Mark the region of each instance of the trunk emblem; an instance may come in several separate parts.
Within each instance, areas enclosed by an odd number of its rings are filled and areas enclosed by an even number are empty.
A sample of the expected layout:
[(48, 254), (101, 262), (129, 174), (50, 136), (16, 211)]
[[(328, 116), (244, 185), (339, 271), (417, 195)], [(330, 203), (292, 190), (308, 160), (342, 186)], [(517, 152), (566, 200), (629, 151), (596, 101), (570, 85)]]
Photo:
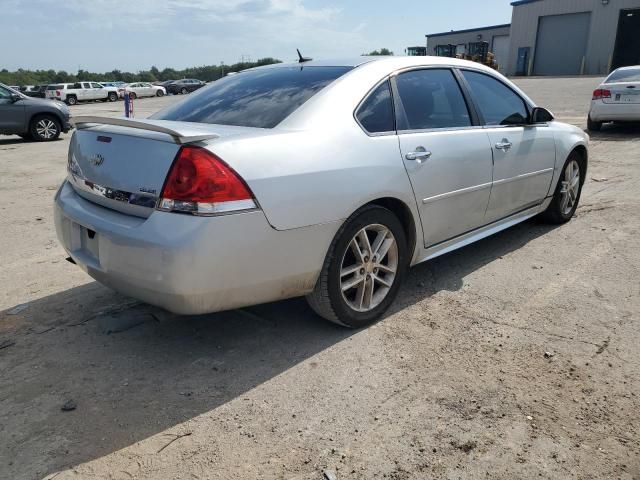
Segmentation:
[(89, 162), (93, 165), (97, 167), (102, 165), (105, 159), (104, 158), (101, 154), (96, 154), (91, 157), (90, 156)]

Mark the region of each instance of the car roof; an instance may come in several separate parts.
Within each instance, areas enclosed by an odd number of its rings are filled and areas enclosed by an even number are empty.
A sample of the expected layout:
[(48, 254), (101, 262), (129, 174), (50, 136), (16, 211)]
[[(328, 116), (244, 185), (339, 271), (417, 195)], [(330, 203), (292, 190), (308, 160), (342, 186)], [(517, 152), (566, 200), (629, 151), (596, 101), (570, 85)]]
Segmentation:
[(347, 67), (356, 68), (364, 65), (377, 64), (386, 64), (393, 69), (398, 69), (423, 65), (428, 66), (433, 65), (464, 66), (482, 69), (491, 70), (490, 68), (476, 62), (449, 57), (429, 56), (362, 56), (357, 57), (338, 59), (316, 60), (306, 61), (301, 63), (297, 62), (272, 64), (259, 67), (255, 69), (280, 68), (289, 68), (297, 66), (322, 67)]

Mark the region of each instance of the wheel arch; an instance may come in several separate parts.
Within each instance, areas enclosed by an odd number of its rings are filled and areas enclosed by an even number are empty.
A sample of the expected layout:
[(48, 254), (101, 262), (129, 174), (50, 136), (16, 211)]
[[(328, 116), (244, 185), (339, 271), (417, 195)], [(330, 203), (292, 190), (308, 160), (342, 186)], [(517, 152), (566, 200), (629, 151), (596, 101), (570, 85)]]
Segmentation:
[(417, 225), (412, 212), (408, 205), (403, 201), (394, 197), (382, 197), (371, 201), (359, 208), (362, 208), (368, 205), (377, 205), (387, 209), (394, 213), (401, 222), (407, 238), (407, 249), (409, 253), (409, 259), (414, 257), (418, 233), (416, 229)]
[(588, 166), (588, 150), (585, 145), (579, 144), (572, 149), (567, 158), (576, 152), (580, 158), (578, 161), (581, 169), (584, 173), (583, 182), (586, 177)]
[(46, 116), (50, 116), (55, 118), (59, 123), (62, 131), (64, 127), (64, 120), (61, 115), (56, 112), (52, 111), (47, 111), (37, 110), (28, 114), (26, 122), (27, 131), (30, 131), (33, 123), (35, 121), (39, 118)]

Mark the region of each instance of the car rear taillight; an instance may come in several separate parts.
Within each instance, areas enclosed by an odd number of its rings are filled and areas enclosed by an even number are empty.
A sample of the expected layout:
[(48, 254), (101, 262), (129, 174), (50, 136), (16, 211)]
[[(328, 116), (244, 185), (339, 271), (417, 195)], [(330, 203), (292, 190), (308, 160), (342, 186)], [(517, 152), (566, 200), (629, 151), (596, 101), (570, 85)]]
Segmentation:
[(592, 99), (594, 100), (604, 98), (611, 98), (611, 91), (607, 89), (598, 89), (594, 90)]
[(56, 96), (60, 96), (61, 94), (60, 90), (56, 90), (55, 94)]
[(189, 213), (199, 215), (211, 215), (255, 209), (257, 205), (249, 188), (237, 174), (217, 156), (205, 149), (193, 146), (183, 146), (179, 151), (166, 178), (158, 205), (158, 210)]

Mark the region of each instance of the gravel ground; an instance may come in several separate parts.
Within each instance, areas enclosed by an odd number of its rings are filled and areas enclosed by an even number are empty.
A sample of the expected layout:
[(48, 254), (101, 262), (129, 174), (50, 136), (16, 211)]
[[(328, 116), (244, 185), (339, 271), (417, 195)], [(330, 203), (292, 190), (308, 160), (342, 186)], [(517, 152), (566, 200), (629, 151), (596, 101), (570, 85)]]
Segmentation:
[[(177, 317), (111, 292), (68, 263), (55, 237), (51, 213), (52, 197), (65, 172), (69, 134), (53, 144), (24, 143), (15, 136), (0, 141), (0, 478), (218, 479), (241, 478), (321, 479), (510, 478), (640, 479), (639, 319), (640, 305), (640, 128), (612, 127), (592, 137), (590, 166), (581, 206), (572, 222), (556, 229), (534, 220), (413, 269), (388, 317), (373, 327), (358, 331), (343, 330), (316, 317), (301, 299), (199, 317)], [(559, 118), (584, 127), (590, 95), (599, 78), (529, 79), (517, 81), (535, 100), (553, 110)], [(74, 106), (73, 113), (119, 115), (123, 103)], [(175, 97), (137, 101), (137, 116), (144, 116), (174, 101)]]

